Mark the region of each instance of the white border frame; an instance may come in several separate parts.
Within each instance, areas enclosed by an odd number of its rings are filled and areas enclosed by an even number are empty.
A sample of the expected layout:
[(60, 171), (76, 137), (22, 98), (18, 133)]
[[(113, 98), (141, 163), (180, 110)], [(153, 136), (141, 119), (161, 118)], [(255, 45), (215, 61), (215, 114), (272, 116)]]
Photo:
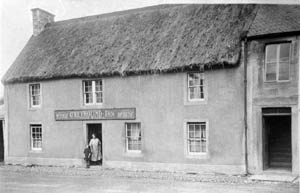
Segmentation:
[[(138, 121), (134, 121), (130, 122), (130, 121), (128, 122), (124, 122), (125, 134), (125, 150), (127, 154), (142, 154), (143, 144), (143, 140), (142, 127), (142, 123)], [(135, 124), (138, 123), (136, 124), (140, 124), (141, 136), (141, 150), (128, 150), (128, 146), (127, 131), (127, 124), (133, 124), (131, 123)]]
[[(275, 43), (277, 42), (271, 43), (273, 42), (267, 43), (265, 44), (264, 55), (264, 72), (263, 76), (264, 78), (264, 82), (268, 83), (277, 82), (281, 83), (282, 82), (290, 82), (291, 74), (291, 66), (292, 48), (292, 42), (288, 41), (286, 42), (281, 42)], [(279, 75), (279, 66), (280, 54), (280, 45), (286, 43), (290, 44), (289, 59), (288, 66), (289, 64), (289, 79), (287, 80), (280, 80), (278, 79)], [(267, 64), (267, 46), (269, 46), (270, 45), (275, 45), (279, 46), (279, 47), (276, 48), (277, 55), (276, 62), (276, 80), (266, 80)]]
[[(33, 83), (28, 83), (27, 89), (28, 103), (28, 108), (32, 110), (34, 109), (38, 109), (42, 107), (43, 96), (42, 92), (43, 88), (42, 90), (42, 84), (39, 82), (31, 82)], [(39, 84), (40, 86), (40, 104), (38, 105), (34, 105), (32, 104), (31, 89), (31, 85), (36, 85), (34, 84)]]
[[(187, 98), (188, 102), (193, 102), (204, 101), (205, 99), (205, 86), (206, 88), (205, 81), (205, 77), (204, 72), (187, 72), (186, 77), (187, 75)], [(191, 99), (190, 96), (190, 91), (189, 87), (190, 89), (189, 80), (189, 74), (197, 74), (195, 73), (201, 74), (203, 74), (199, 76), (202, 76), (203, 80), (203, 93), (204, 97), (199, 99)]]
[[(30, 122), (29, 125), (29, 151), (32, 152), (39, 153), (43, 152), (44, 146), (44, 133), (43, 124), (39, 122)], [(40, 125), (42, 130), (42, 147), (40, 148), (33, 148), (32, 132), (32, 125)]]
[[(97, 79), (83, 79), (81, 82), (81, 87), (82, 93), (81, 91), (83, 101), (81, 102), (83, 102), (83, 106), (89, 107), (90, 106), (100, 106), (104, 104), (104, 79), (100, 78), (95, 78)], [(88, 103), (88, 105), (85, 101), (84, 83), (84, 82), (87, 81), (92, 81), (92, 91), (93, 99), (92, 97), (93, 103)], [(102, 84), (102, 102), (100, 103), (96, 103), (95, 85), (95, 80), (96, 82), (97, 80), (101, 80)]]
[[(188, 72), (185, 72), (183, 75), (183, 97), (184, 105), (189, 105), (187, 106), (194, 105), (200, 105), (207, 104), (208, 96), (208, 80), (205, 72), (199, 71), (192, 71)], [(188, 78), (188, 74), (190, 73), (203, 73), (204, 83), (204, 99), (189, 100), (189, 95)]]
[[(197, 159), (208, 159), (209, 157), (209, 123), (208, 119), (184, 119), (183, 128), (184, 135), (183, 133), (184, 139), (183, 137), (184, 143), (184, 154), (186, 158)], [(188, 123), (190, 122), (194, 122), (192, 123), (199, 122), (205, 122), (206, 126), (206, 152), (192, 153), (189, 152), (188, 144), (187, 140), (188, 128)]]

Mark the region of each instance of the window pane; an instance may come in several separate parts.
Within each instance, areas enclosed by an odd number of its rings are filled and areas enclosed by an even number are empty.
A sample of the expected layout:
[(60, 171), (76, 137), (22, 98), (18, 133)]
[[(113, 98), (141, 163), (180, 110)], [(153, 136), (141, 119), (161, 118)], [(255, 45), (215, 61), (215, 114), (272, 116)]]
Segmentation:
[(102, 81), (100, 80), (99, 80), (95, 81), (96, 90), (95, 88), (96, 92), (102, 91)]
[(126, 138), (128, 147), (127, 145), (127, 148), (129, 150), (141, 150), (141, 133), (140, 124), (138, 123), (126, 123), (126, 129), (127, 129), (126, 133), (127, 137)]
[(188, 140), (189, 152), (193, 153), (206, 152), (206, 127), (205, 122), (201, 122), (197, 123), (188, 123)]
[(280, 60), (285, 59), (283, 58), (287, 59), (286, 58), (288, 59), (290, 56), (290, 43), (283, 43), (285, 44), (280, 44)]
[(266, 80), (269, 81), (276, 80), (276, 63), (266, 63)]
[(130, 127), (127, 127), (127, 137), (131, 137), (131, 131)]
[(32, 105), (36, 106), (40, 104), (39, 103), (40, 99), (39, 101), (40, 97), (38, 96), (32, 96)]
[(200, 81), (200, 85), (203, 86), (203, 79), (201, 77)]
[(194, 138), (195, 134), (194, 135), (195, 127), (193, 124), (189, 124), (189, 132), (188, 130), (189, 135), (188, 135), (190, 139), (193, 138)]
[(279, 45), (275, 45), (275, 44), (273, 45), (268, 45), (266, 48), (266, 62), (276, 62), (277, 58), (277, 46)]
[(133, 145), (130, 143), (128, 143), (128, 150), (133, 150)]
[(102, 103), (103, 101), (102, 96), (102, 92), (98, 92), (97, 94), (96, 92), (96, 103)]
[(194, 92), (194, 87), (191, 87), (190, 89), (189, 87), (190, 99), (195, 99), (195, 92), (194, 94), (195, 90)]
[(200, 141), (197, 141), (193, 140), (193, 142), (191, 139), (189, 146), (190, 144), (190, 152), (200, 152), (200, 148), (201, 150), (200, 145)]
[(200, 85), (200, 73), (195, 73), (194, 76), (194, 85)]
[(281, 80), (289, 80), (289, 63), (287, 62), (283, 62), (279, 64), (279, 75), (278, 79)]
[(194, 88), (194, 94), (196, 95), (194, 95), (196, 99), (200, 99), (200, 87), (199, 86)]
[(206, 130), (205, 125), (201, 125), (201, 137), (202, 139), (206, 139)]
[(35, 84), (30, 86), (31, 91), (31, 95), (34, 96), (41, 94), (40, 93), (40, 85), (39, 84)]
[(92, 92), (92, 81), (84, 81), (84, 92)]
[(206, 141), (201, 141), (201, 150), (199, 151), (203, 152), (206, 152)]
[(31, 134), (32, 148), (40, 148), (38, 149), (42, 148), (42, 130), (41, 126), (37, 125), (32, 125), (31, 128)]
[(189, 85), (189, 86), (193, 86), (194, 84), (194, 75), (195, 74), (191, 73), (189, 74), (188, 75), (188, 79), (189, 83), (188, 81)]
[(204, 99), (204, 94), (203, 87), (199, 87), (201, 88), (200, 91), (200, 98), (203, 99)]
[(203, 99), (204, 97), (203, 87), (202, 86), (198, 86), (196, 87), (191, 87), (189, 88), (190, 92), (190, 99)]
[(188, 76), (188, 83), (189, 99), (203, 99), (204, 97), (204, 91), (203, 87), (204, 83), (203, 77), (203, 73), (189, 73)]
[(31, 102), (31, 106), (36, 106), (40, 105), (40, 84), (32, 84), (34, 85), (30, 85), (30, 94), (31, 100), (30, 98)]
[(200, 138), (200, 125), (196, 124), (198, 125), (195, 125), (195, 136), (193, 137), (197, 138)]
[(92, 93), (86, 93), (85, 96), (85, 103), (89, 104), (87, 103), (93, 103), (93, 100), (92, 95), (93, 97)]
[(203, 84), (203, 74), (201, 73), (189, 73), (188, 76), (188, 82), (189, 86), (197, 86), (201, 84), (202, 86)]

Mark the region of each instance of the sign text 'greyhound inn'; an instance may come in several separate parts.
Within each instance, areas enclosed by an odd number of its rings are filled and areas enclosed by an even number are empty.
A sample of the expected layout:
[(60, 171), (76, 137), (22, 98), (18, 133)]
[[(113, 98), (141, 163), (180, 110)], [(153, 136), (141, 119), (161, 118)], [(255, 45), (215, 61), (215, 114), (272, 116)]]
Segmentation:
[(136, 109), (134, 108), (113, 108), (111, 109), (96, 109), (76, 110), (56, 110), (55, 113), (55, 120), (58, 121), (70, 121), (91, 120), (134, 120), (136, 117)]

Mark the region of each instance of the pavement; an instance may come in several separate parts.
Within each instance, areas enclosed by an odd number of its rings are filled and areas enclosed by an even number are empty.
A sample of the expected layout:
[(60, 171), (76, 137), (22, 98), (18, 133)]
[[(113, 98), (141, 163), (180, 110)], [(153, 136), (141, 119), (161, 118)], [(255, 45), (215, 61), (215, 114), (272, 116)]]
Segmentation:
[(257, 180), (252, 180), (245, 176), (230, 176), (222, 174), (207, 175), (199, 174), (191, 174), (163, 172), (128, 171), (122, 170), (98, 168), (93, 168), (89, 169), (79, 168), (49, 167), (39, 167), (35, 166), (31, 167), (17, 166), (0, 166), (0, 192), (3, 193), (56, 193), (60, 192), (67, 193), (75, 193), (79, 192), (94, 193), (155, 193), (222, 193), (226, 192), (233, 193), (299, 193), (299, 185), (298, 181), (290, 182), (269, 182)]

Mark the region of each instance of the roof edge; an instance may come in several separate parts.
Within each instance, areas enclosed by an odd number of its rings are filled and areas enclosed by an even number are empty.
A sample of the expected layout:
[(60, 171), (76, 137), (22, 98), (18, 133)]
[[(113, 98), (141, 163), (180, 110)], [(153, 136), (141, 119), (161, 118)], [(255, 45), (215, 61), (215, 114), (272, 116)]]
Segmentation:
[(284, 32), (274, 33), (264, 34), (251, 36), (247, 36), (248, 40), (260, 39), (267, 38), (271, 38), (278, 37), (287, 36), (300, 35), (300, 30), (298, 31), (294, 31)]
[(94, 78), (117, 77), (123, 77), (140, 75), (163, 74), (178, 73), (182, 72), (197, 71), (204, 71), (222, 69), (228, 69), (238, 67), (240, 62), (241, 54), (240, 52), (236, 61), (237, 62), (231, 63), (225, 61), (221, 63), (196, 64), (191, 64), (186, 66), (182, 66), (165, 69), (161, 70), (162, 69), (150, 70), (141, 70), (129, 71), (125, 71), (122, 73), (116, 72), (118, 71), (103, 73), (95, 73), (91, 74), (87, 73), (77, 74), (60, 75), (48, 77), (39, 76), (33, 77), (20, 77), (6, 80), (2, 79), (1, 82), (5, 85), (17, 83), (25, 83), (39, 81), (58, 80), (62, 79), (83, 78)]

